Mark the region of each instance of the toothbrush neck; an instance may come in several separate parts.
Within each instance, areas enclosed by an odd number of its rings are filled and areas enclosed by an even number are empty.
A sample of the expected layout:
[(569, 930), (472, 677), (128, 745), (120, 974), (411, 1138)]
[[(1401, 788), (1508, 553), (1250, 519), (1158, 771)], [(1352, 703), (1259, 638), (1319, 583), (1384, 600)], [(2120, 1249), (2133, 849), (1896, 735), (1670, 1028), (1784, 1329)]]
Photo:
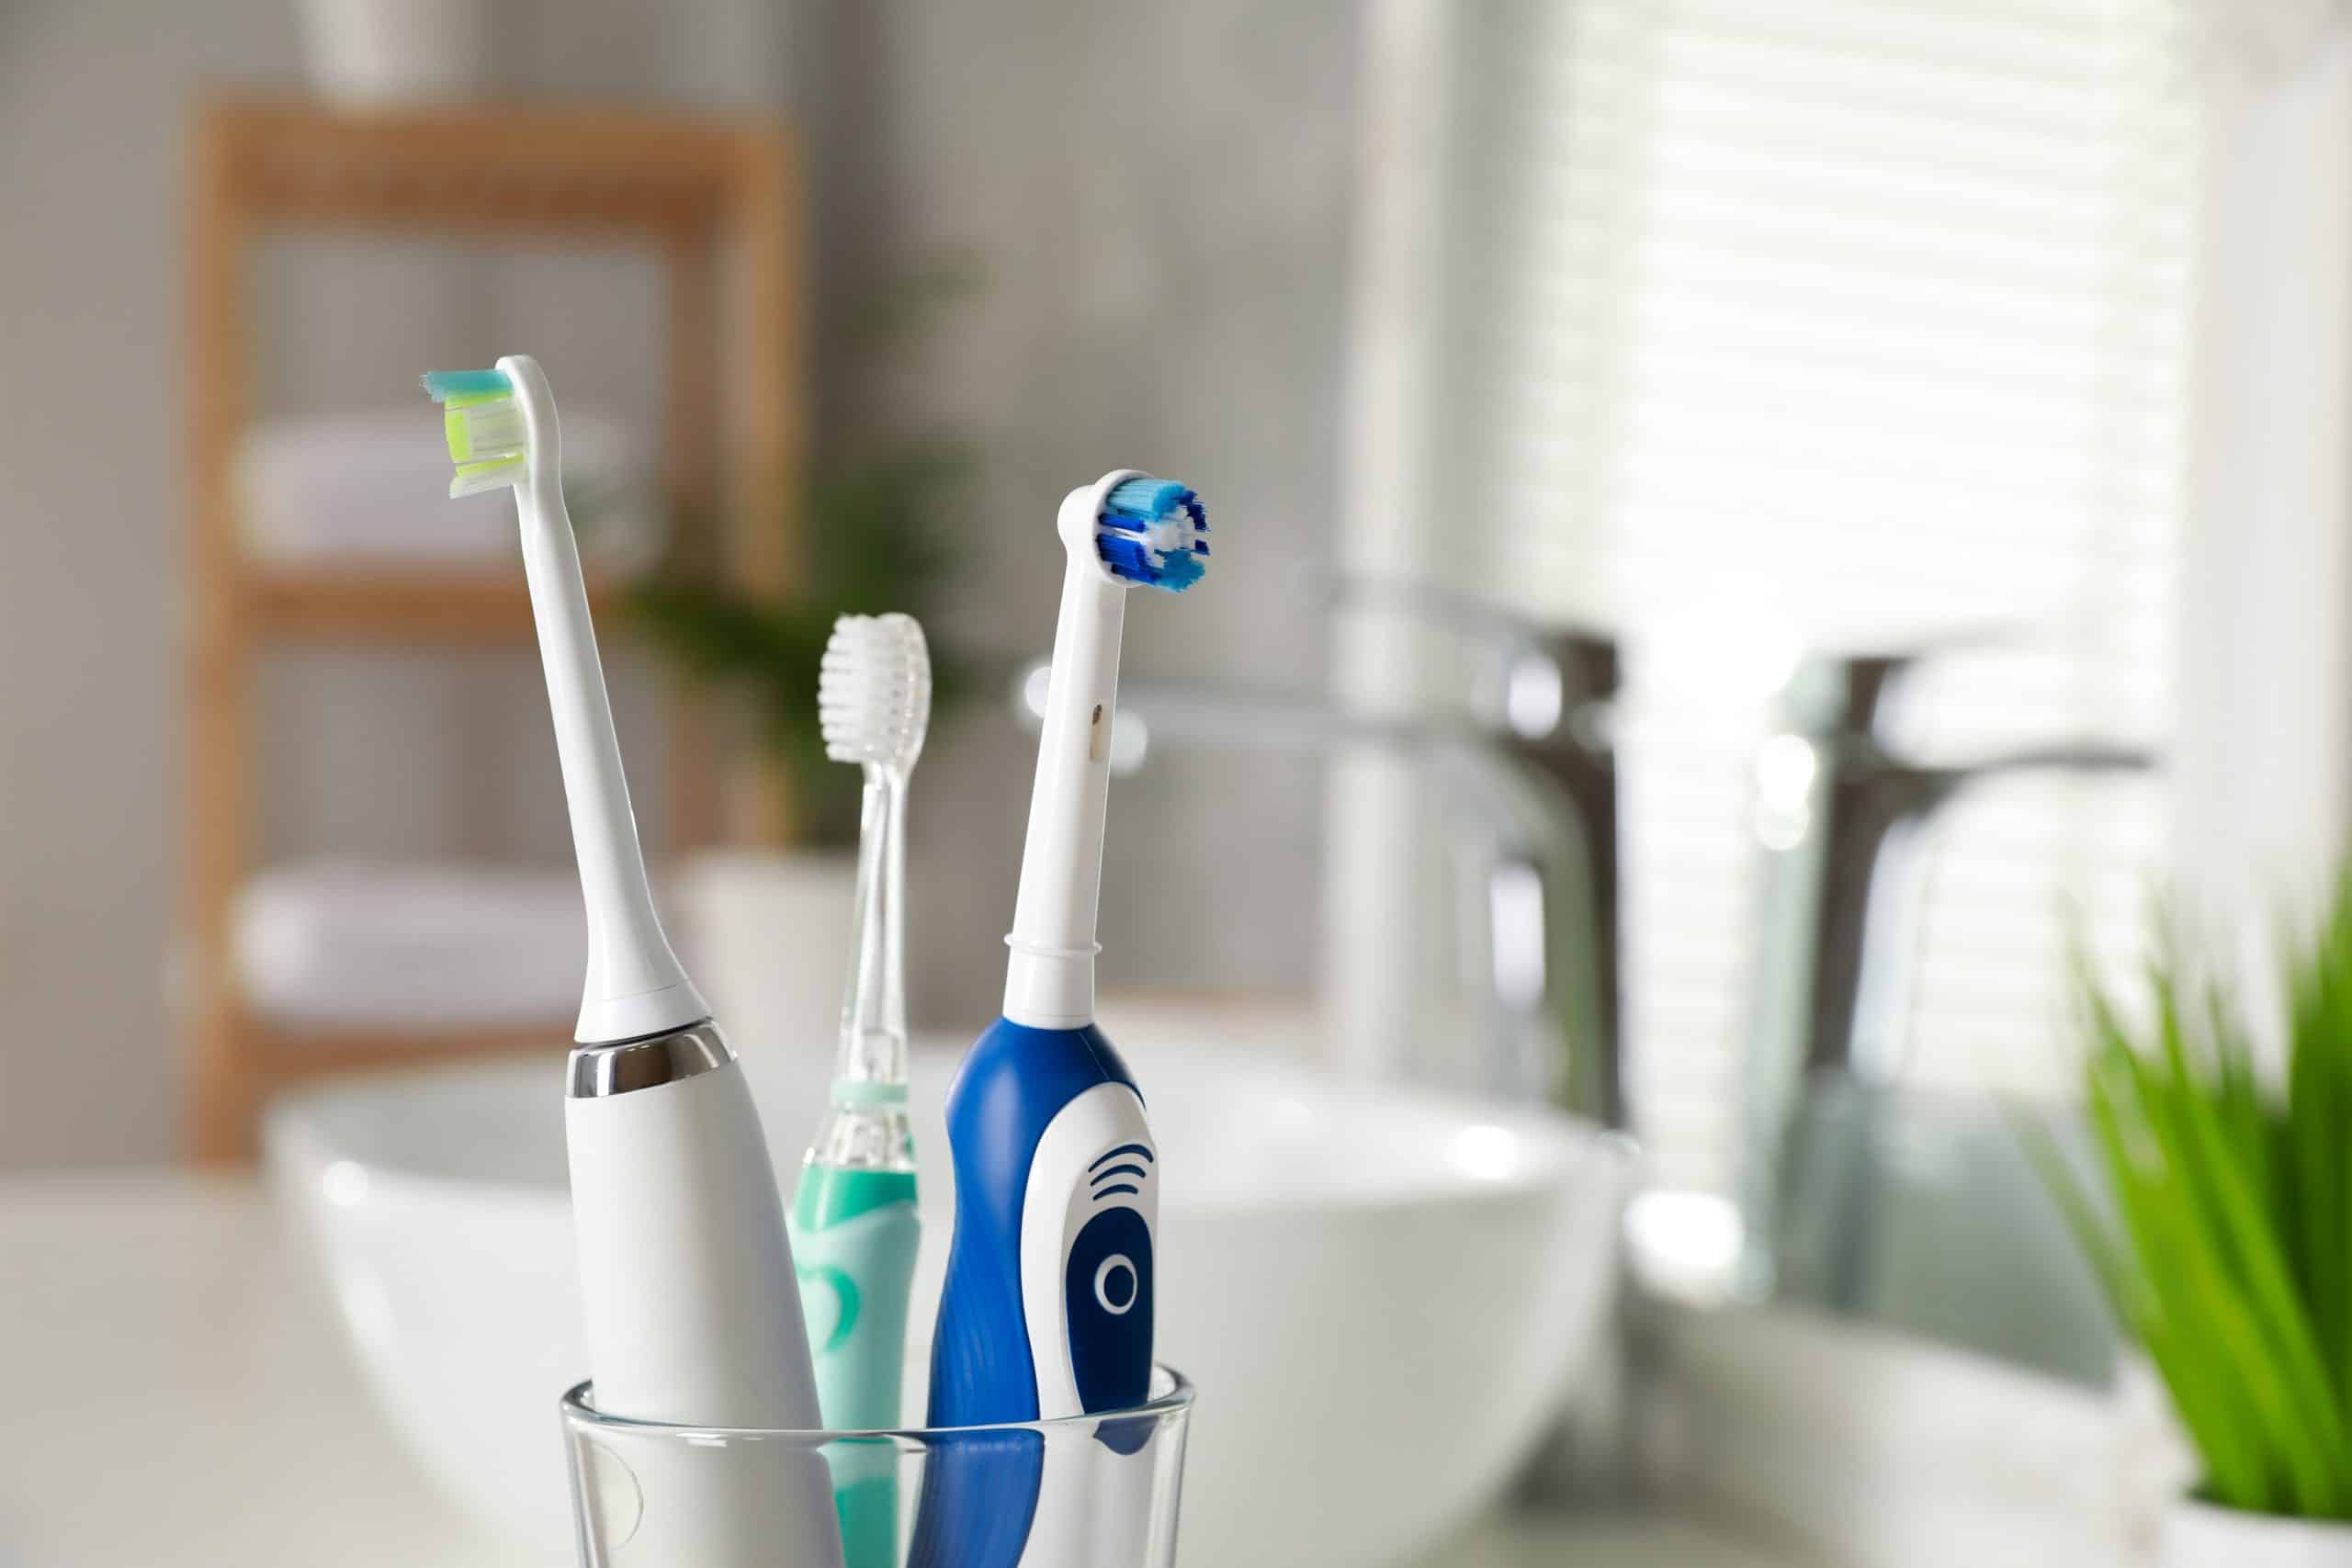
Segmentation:
[(842, 1005), (836, 1078), (839, 1082), (902, 1085), (907, 1074), (904, 970), (904, 822), (905, 778), (891, 769), (870, 764), (865, 767), (860, 846), (853, 918), (854, 961)]
[(1109, 768), (1125, 590), (1105, 580), (1092, 561), (1072, 555), (1066, 574), (1014, 921), (1011, 935), (1004, 1016), (1014, 1022), (1043, 1028), (1080, 1028), (1093, 1020), (1097, 915)]
[(582, 1043), (599, 1043), (663, 1032), (707, 1020), (710, 1012), (673, 954), (654, 911), (600, 664), (575, 539), (555, 480), (517, 485), (524, 560), (550, 703), (588, 927), (589, 957), (577, 1038)]

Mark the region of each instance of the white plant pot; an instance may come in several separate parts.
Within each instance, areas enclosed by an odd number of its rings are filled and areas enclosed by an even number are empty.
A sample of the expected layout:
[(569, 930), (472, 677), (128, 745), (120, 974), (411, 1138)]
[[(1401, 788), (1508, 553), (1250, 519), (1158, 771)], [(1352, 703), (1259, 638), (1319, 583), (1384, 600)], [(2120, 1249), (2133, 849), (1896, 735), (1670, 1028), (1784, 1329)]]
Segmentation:
[(719, 1024), (740, 1051), (781, 1060), (808, 1052), (814, 1062), (829, 1062), (836, 1042), (849, 954), (855, 857), (846, 852), (785, 852), (731, 850), (702, 852), (685, 861), (673, 884), (681, 921), (675, 935), (684, 964), (710, 1003)]
[(2162, 1520), (2157, 1561), (2162, 1568), (2352, 1568), (2352, 1525), (2332, 1521), (2311, 1521), (2245, 1512), (2182, 1497), (2168, 1506)]
[(489, 0), (298, 0), (306, 66), (314, 90), (330, 101), (359, 107), (481, 97), (492, 85), (492, 8)]

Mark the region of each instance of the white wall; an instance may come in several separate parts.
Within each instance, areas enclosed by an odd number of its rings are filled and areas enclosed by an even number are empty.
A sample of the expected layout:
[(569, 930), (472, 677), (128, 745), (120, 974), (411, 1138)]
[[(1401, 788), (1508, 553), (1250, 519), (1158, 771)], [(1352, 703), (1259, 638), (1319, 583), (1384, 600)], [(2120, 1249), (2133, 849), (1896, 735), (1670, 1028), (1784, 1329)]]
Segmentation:
[(2352, 36), (2316, 15), (2266, 50), (2212, 51), (2204, 62), (2213, 99), (2205, 212), (2195, 521), (2187, 563), (2181, 682), (2184, 744), (2172, 767), (2180, 795), (2181, 868), (2199, 908), (2236, 916), (2256, 947), (2279, 900), (2328, 890), (2352, 809), (2352, 466), (2346, 413), (2352, 413)]
[[(1144, 0), (1002, 0), (953, 6), (911, 0), (813, 0), (796, 27), (803, 73), (793, 85), (818, 142), (821, 292), (836, 303), (863, 277), (943, 242), (976, 246), (989, 276), (987, 293), (942, 344), (929, 401), (985, 449), (984, 542), (950, 630), (970, 642), (1041, 654), (1049, 649), (1059, 570), (1051, 511), (1064, 491), (1114, 465), (1137, 466), (1196, 484), (1212, 508), (1216, 569), (1180, 603), (1143, 594), (1127, 617), (1126, 671), (1280, 686), (1320, 682), (1323, 640), (1304, 578), (1327, 559), (1336, 526), (1336, 412), (1344, 321), (1359, 6), (1351, 0), (1258, 6), (1225, 0), (1170, 6)], [(1103, 985), (1306, 987), (1315, 962), (1319, 832), (1315, 764), (1294, 758), (1171, 756), (1114, 789), (1102, 895)], [(1034, 751), (990, 707), (953, 728), (916, 778), (913, 931), (922, 974), (916, 1010), (945, 1026), (972, 1030), (994, 1013)]]
[[(0, 1165), (164, 1158), (175, 1145), (175, 1045), (164, 982), (181, 826), (173, 794), (180, 768), (178, 604), (186, 521), (177, 479), (182, 425), (178, 257), (181, 134), (199, 86), (245, 81), (291, 88), (300, 62), (290, 0), (215, 0), (183, 6), (129, 0), (0, 0), (0, 990), (8, 1020), (0, 1044)], [(526, 662), (477, 658), (450, 664), (344, 654), (270, 669), (263, 734), (276, 788), (259, 826), (273, 850), (561, 849), (560, 821), (525, 808), (554, 778), (535, 680)], [(313, 395), (398, 400), (406, 387), (372, 388), (384, 365), (413, 365), (421, 344), (466, 342), (467, 301), (446, 297), (453, 264), (420, 254), (369, 256), (350, 246), (309, 245), (272, 252), (256, 270), (270, 333), (260, 384), (277, 408)], [(553, 7), (596, 24), (571, 33), (535, 7), (503, 13), (516, 80), (570, 90), (730, 102), (772, 99), (777, 62), (763, 6), (739, 0), (654, 14), (616, 3)], [(625, 705), (648, 730), (647, 681)], [(537, 35), (568, 40), (547, 52), (530, 47)], [(608, 279), (572, 279), (592, 294)]]
[(174, 589), (181, 528), (170, 463), (175, 449), (175, 153), (187, 91), (193, 79), (283, 68), (292, 53), (274, 6), (173, 6), (18, 3), (0, 12), (0, 774), (8, 827), (0, 833), (0, 988), (8, 1021), (0, 1104), (0, 1160), (119, 1159), (160, 1155), (170, 1132), (168, 1029), (160, 977), (173, 881)]

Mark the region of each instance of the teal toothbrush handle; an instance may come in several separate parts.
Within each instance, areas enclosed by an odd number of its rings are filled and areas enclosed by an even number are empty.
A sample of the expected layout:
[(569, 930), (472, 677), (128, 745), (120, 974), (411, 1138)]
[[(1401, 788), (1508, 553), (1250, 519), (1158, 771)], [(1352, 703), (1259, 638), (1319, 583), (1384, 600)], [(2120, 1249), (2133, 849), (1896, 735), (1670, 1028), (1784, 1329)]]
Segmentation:
[[(834, 1430), (889, 1430), (902, 1427), (901, 1394), (909, 1296), (920, 1235), (912, 1173), (813, 1165), (804, 1168), (791, 1218), (791, 1238), (823, 1419)], [(828, 1447), (848, 1568), (894, 1568), (898, 1562), (897, 1449), (890, 1442), (849, 1440)]]

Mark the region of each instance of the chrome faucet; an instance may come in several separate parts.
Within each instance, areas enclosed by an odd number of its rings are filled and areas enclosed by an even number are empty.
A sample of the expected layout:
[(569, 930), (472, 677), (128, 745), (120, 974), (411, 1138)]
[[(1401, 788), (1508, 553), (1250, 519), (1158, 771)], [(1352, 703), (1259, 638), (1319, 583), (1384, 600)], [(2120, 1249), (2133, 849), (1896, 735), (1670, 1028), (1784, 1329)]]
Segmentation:
[[(1610, 716), (1621, 679), (1615, 643), (1594, 634), (1542, 626), (1437, 588), (1341, 579), (1328, 587), (1331, 606), (1396, 614), (1459, 636), (1495, 657), (1501, 678), (1464, 714), (1390, 716), (1347, 711), (1323, 696), (1129, 682), (1121, 687), (1113, 765), (1133, 769), (1157, 743), (1320, 751), (1363, 747), (1413, 759), (1473, 807), (1490, 840), (1483, 848), (1489, 1002), (1495, 1034), (1487, 1088), (1544, 1098), (1615, 1129), (1627, 1125), (1620, 1043), (1617, 773)], [(1016, 690), (1020, 710), (1033, 725), (1042, 701), (1045, 663), (1025, 669)]]
[(1763, 865), (1748, 1022), (1746, 1149), (1740, 1200), (1748, 1248), (1746, 1285), (1757, 1292), (1797, 1283), (1827, 1304), (1850, 1304), (1858, 1266), (1851, 1253), (1860, 1228), (1828, 1216), (1836, 1202), (1808, 1201), (1805, 1224), (1828, 1256), (1803, 1259), (1806, 1281), (1792, 1280), (1781, 1257), (1793, 1218), (1784, 1201), (1797, 1155), (1816, 1169), (1851, 1164), (1791, 1148), (1792, 1130), (1813, 1094), (1870, 1095), (1897, 1083), (1906, 1032), (1928, 829), (1939, 808), (1975, 782), (2030, 770), (2090, 773), (2150, 770), (2157, 761), (2148, 750), (2090, 740), (2031, 746), (1958, 766), (1906, 760), (1892, 732), (1923, 651), (1806, 658), (1783, 690), (1779, 726), (1758, 749), (1751, 836)]

